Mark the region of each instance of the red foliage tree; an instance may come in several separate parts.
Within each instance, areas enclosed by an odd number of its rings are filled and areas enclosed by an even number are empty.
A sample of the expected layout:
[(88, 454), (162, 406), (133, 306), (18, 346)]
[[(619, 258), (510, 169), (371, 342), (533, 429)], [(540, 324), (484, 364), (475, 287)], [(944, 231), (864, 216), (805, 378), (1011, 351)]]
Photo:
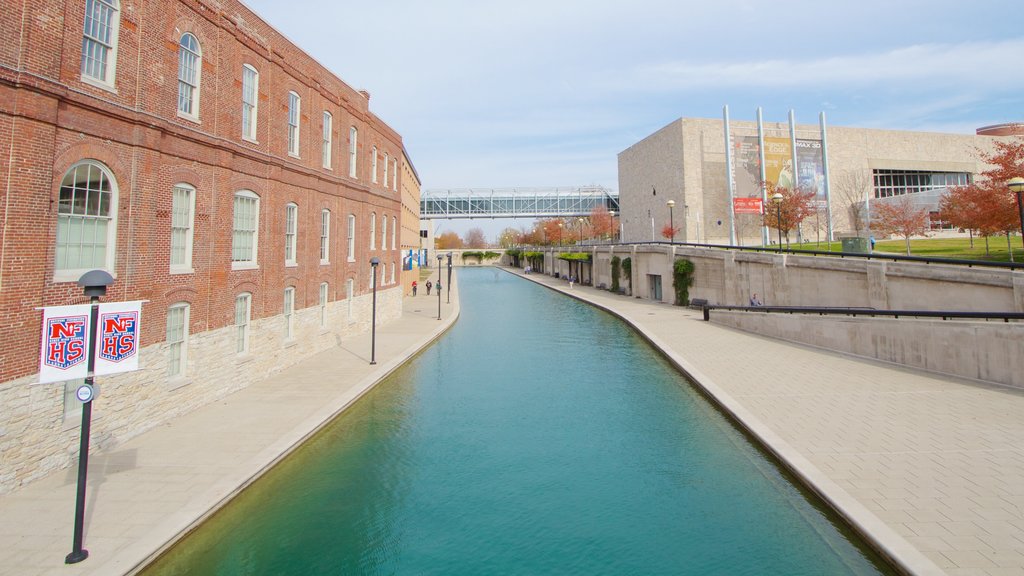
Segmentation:
[[(796, 190), (778, 186), (771, 182), (765, 182), (768, 200), (763, 217), (765, 226), (776, 229), (781, 230), (786, 239), (787, 248), (789, 244), (789, 231), (798, 227), (803, 220), (815, 213), (814, 198), (816, 194), (814, 190)], [(776, 193), (781, 194), (782, 198), (778, 205), (771, 199)]]
[(438, 236), (435, 241), (436, 249), (440, 250), (455, 249), (461, 249), (463, 246), (463, 240), (455, 231), (446, 231)]
[(589, 216), (591, 227), (591, 231), (594, 238), (608, 238), (614, 236), (615, 226), (615, 219), (604, 205), (594, 206)]
[(674, 242), (674, 239), (678, 234), (681, 228), (678, 226), (673, 227), (672, 224), (667, 223), (663, 227), (661, 231), (661, 235), (672, 242)]
[(893, 202), (881, 203), (874, 205), (872, 217), (873, 227), (883, 233), (899, 235), (905, 239), (907, 256), (911, 254), (910, 237), (917, 235), (926, 235), (929, 227), (929, 214), (927, 209), (916, 207), (909, 196), (904, 196)]

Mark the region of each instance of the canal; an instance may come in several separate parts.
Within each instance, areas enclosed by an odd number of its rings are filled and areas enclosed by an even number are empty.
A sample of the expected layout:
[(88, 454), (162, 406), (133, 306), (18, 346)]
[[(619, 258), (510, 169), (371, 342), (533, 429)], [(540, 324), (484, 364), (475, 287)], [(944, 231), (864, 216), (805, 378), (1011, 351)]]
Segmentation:
[(497, 269), (472, 268), (458, 271), (462, 316), (445, 336), (370, 392), (316, 436), (145, 570), (144, 575), (337, 575), (751, 574), (885, 574), (889, 569), (818, 502), (801, 489), (650, 346), (617, 318)]

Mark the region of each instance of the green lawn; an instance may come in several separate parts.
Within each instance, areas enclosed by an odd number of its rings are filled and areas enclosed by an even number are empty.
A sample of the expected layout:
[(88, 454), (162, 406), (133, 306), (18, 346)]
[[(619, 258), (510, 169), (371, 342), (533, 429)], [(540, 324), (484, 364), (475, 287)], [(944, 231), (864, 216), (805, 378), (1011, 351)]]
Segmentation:
[[(984, 238), (975, 238), (973, 249), (969, 238), (928, 238), (911, 240), (911, 255), (917, 256), (943, 258), (953, 258), (1005, 262), (1009, 262), (1010, 258), (1005, 235), (988, 238), (989, 251), (987, 255), (985, 247), (986, 243)], [(905, 242), (901, 239), (877, 241), (874, 252), (905, 254)], [(1024, 247), (1021, 243), (1021, 236), (1011, 236), (1014, 262), (1024, 262)], [(817, 244), (812, 242), (799, 245), (794, 243), (790, 246), (795, 250), (813, 250), (830, 251), (829, 243), (824, 242)], [(831, 251), (839, 252), (842, 248), (841, 242), (832, 242)]]

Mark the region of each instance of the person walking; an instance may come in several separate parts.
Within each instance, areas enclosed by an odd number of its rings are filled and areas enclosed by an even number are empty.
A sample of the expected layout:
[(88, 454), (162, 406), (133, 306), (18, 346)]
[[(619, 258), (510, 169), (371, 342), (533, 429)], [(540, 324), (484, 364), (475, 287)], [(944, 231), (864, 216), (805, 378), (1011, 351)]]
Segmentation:
[(433, 286), (432, 282), (429, 279), (426, 283), (427, 296), (428, 295), (429, 296), (431, 292), (431, 290)]
[(761, 300), (759, 298), (757, 293), (753, 293), (750, 299), (750, 306), (755, 307), (762, 306), (763, 304)]
[(418, 285), (416, 280), (415, 280), (413, 281), (412, 282), (412, 295), (416, 297)]
[(442, 284), (440, 278), (436, 283), (436, 289), (439, 294), (441, 293), (442, 289)]

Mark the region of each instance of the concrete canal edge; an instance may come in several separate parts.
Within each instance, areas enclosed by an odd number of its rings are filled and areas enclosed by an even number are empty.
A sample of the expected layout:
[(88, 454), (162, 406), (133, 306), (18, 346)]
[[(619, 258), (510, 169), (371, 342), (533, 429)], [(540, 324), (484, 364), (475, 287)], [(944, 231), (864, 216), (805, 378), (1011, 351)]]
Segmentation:
[(630, 317), (618, 310), (588, 297), (584, 289), (566, 289), (546, 283), (533, 275), (520, 274), (516, 271), (504, 269), (518, 276), (607, 312), (623, 321), (657, 350), (679, 371), (698, 386), (704, 395), (771, 454), (809, 490), (815, 494), (897, 570), (904, 574), (923, 576), (944, 575), (944, 571), (831, 479), (716, 383), (649, 330), (638, 320)]

